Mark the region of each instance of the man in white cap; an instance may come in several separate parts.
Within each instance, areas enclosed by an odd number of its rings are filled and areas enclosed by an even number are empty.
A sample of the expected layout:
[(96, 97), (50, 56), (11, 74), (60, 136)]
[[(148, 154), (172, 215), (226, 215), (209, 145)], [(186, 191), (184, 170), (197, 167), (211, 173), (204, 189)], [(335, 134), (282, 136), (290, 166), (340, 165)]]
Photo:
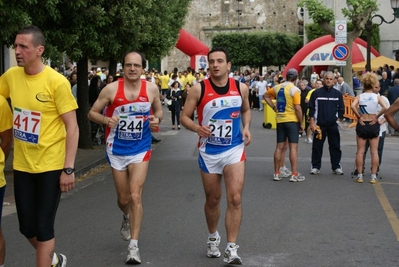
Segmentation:
[(106, 75), (103, 73), (102, 72), (102, 71), (100, 67), (98, 67), (96, 71), (96, 75), (100, 76), (102, 82), (106, 79)]

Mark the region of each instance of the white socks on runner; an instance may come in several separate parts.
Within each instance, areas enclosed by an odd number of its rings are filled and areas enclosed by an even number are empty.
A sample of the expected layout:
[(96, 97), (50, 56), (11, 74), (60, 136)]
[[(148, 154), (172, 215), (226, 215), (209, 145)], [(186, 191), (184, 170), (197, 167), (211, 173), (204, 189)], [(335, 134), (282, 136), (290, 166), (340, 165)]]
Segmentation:
[(217, 230), (215, 233), (209, 233), (208, 238), (215, 238), (219, 236), (219, 234)]
[(131, 239), (129, 245), (129, 246), (133, 246), (138, 247), (138, 240)]

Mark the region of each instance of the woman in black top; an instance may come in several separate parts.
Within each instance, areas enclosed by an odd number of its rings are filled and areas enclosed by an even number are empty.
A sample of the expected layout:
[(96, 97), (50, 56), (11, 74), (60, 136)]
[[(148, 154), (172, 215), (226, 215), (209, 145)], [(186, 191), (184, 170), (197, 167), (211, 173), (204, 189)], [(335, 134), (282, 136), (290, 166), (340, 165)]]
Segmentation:
[(168, 92), (166, 96), (167, 99), (171, 99), (172, 100), (172, 104), (168, 107), (171, 112), (172, 124), (172, 130), (176, 129), (175, 126), (175, 122), (177, 123), (177, 127), (180, 131), (181, 128), (180, 123), (181, 104), (180, 100), (182, 97), (179, 82), (176, 81), (171, 84), (171, 88)]

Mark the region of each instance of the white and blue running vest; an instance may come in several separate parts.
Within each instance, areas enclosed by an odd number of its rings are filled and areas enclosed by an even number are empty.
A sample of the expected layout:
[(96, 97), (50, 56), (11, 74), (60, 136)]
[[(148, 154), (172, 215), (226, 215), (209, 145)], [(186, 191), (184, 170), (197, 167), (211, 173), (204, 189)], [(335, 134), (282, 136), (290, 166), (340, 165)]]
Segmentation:
[(108, 117), (117, 116), (119, 120), (117, 127), (113, 128), (106, 127), (106, 150), (109, 155), (129, 156), (134, 155), (151, 150), (151, 131), (149, 125), (149, 120), (151, 105), (147, 96), (146, 81), (141, 81), (141, 88), (139, 94), (135, 100), (131, 101), (127, 100), (124, 93), (124, 83), (123, 79), (118, 79), (118, 88), (113, 103), (106, 107), (104, 114)]
[(241, 114), (242, 98), (240, 93), (233, 78), (229, 78), (228, 82), (229, 86), (227, 93), (222, 95), (217, 93), (208, 79), (203, 80), (205, 90), (202, 98), (197, 108), (198, 114), (198, 121), (200, 126), (209, 125), (212, 132), (212, 136), (207, 138), (200, 138), (198, 144), (199, 150), (208, 154), (219, 154), (243, 143), (241, 129)]

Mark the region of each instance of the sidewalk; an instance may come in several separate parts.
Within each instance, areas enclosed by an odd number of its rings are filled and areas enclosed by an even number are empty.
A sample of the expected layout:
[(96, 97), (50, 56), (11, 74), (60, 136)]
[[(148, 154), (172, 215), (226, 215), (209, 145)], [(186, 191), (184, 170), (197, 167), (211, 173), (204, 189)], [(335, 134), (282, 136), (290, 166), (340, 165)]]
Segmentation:
[[(105, 156), (105, 150), (104, 146), (96, 146), (92, 149), (78, 149), (78, 150), (75, 162), (75, 177), (77, 178), (83, 175), (93, 169), (103, 164), (107, 163)], [(4, 209), (3, 216), (4, 216), (8, 206), (13, 206), (15, 201), (14, 200), (13, 175), (13, 171), (12, 166), (13, 156), (12, 151), (6, 163), (5, 170), (6, 182), (7, 182), (5, 195), (4, 200)]]

